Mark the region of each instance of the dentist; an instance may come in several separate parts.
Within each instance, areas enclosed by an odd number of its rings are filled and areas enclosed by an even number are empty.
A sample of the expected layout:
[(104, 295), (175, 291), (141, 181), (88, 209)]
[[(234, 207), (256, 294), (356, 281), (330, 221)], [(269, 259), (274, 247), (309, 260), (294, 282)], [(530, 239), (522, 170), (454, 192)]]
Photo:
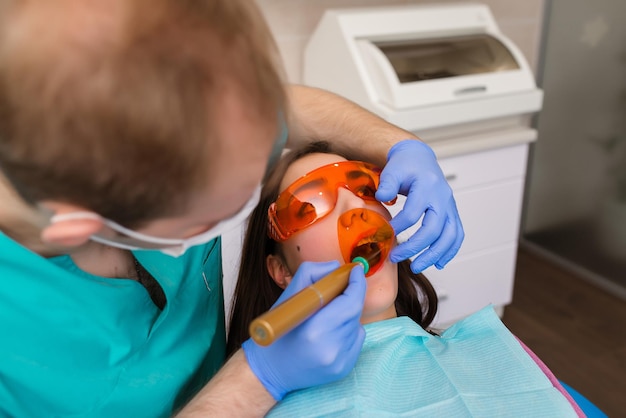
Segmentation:
[[(376, 199), (389, 202), (399, 193), (408, 195), (406, 207), (391, 223), (398, 233), (424, 218), (420, 230), (390, 255), (395, 262), (418, 254), (411, 267), (418, 272), (433, 264), (440, 269), (457, 253), (464, 236), (452, 193), (430, 148), (410, 133), (393, 126), (338, 96), (302, 86), (285, 86), (279, 74), (273, 40), (253, 1), (241, 0), (168, 1), (164, 0), (117, 0), (34, 2), (11, 0), (0, 5), (0, 321), (4, 335), (0, 350), (0, 416), (261, 416), (288, 391), (333, 381), (346, 375), (354, 365), (365, 335), (359, 323), (366, 283), (361, 269), (353, 271), (348, 290), (314, 317), (270, 347), (237, 352), (226, 363), (220, 240), (221, 234), (244, 220), (258, 200), (261, 181), (284, 147), (322, 138), (358, 158), (384, 166)], [(291, 294), (327, 274), (328, 265), (312, 264), (300, 269), (285, 294)]]

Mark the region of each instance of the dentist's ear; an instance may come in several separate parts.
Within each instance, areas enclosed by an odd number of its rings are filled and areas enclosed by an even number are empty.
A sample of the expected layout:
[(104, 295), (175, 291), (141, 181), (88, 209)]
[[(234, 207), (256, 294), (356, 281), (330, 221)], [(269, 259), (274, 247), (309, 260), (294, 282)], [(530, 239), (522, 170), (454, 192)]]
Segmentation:
[[(82, 245), (89, 241), (90, 236), (102, 230), (104, 224), (98, 215), (81, 207), (64, 203), (45, 201), (40, 205), (53, 213), (50, 223), (41, 230), (41, 239), (44, 243), (66, 247), (74, 247)], [(79, 212), (81, 216), (75, 217), (68, 216)]]
[(280, 288), (284, 289), (288, 286), (292, 279), (292, 274), (286, 264), (281, 257), (274, 255), (269, 255), (266, 259), (266, 266), (269, 274)]

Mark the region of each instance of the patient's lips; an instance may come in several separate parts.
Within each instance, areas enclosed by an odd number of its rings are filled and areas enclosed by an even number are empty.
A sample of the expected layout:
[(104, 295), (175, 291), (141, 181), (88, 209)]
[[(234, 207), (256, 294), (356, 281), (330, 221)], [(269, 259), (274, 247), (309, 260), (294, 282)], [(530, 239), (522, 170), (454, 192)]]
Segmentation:
[(370, 267), (367, 276), (374, 274), (381, 266), (387, 258), (393, 243), (394, 234), (394, 230), (385, 218), (377, 212), (363, 208), (348, 210), (340, 216), (338, 220), (338, 237), (341, 251), (345, 262), (349, 263), (356, 257), (364, 257), (368, 262)]

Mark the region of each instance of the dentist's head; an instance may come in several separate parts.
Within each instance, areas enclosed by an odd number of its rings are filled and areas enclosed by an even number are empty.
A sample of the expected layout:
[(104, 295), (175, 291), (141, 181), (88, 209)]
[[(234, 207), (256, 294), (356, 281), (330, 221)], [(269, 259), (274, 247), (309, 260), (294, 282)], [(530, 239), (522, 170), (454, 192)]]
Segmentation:
[(285, 94), (275, 59), (276, 53), (269, 30), (252, 2), (105, 0), (86, 3), (75, 0), (56, 2), (5, 2), (0, 9), (0, 169), (23, 199), (40, 209), (49, 220), (40, 233), (45, 242), (70, 247), (83, 244), (92, 236), (107, 244), (127, 248), (160, 248), (175, 255), (224, 231), (226, 218), (236, 223), (249, 212), (276, 137), (280, 134), (279, 119), (285, 108)]

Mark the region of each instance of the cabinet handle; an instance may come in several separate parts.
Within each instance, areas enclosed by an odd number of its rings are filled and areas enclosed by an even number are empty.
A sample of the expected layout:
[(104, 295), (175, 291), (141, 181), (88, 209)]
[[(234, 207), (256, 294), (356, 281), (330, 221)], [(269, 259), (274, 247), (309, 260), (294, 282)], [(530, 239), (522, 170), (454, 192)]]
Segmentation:
[(456, 174), (448, 174), (444, 176), (446, 177), (445, 178), (448, 182), (456, 180), (457, 176)]
[(483, 93), (487, 91), (487, 86), (470, 86), (472, 87), (467, 87), (458, 89), (454, 91), (454, 94), (458, 96), (461, 95), (470, 94)]

